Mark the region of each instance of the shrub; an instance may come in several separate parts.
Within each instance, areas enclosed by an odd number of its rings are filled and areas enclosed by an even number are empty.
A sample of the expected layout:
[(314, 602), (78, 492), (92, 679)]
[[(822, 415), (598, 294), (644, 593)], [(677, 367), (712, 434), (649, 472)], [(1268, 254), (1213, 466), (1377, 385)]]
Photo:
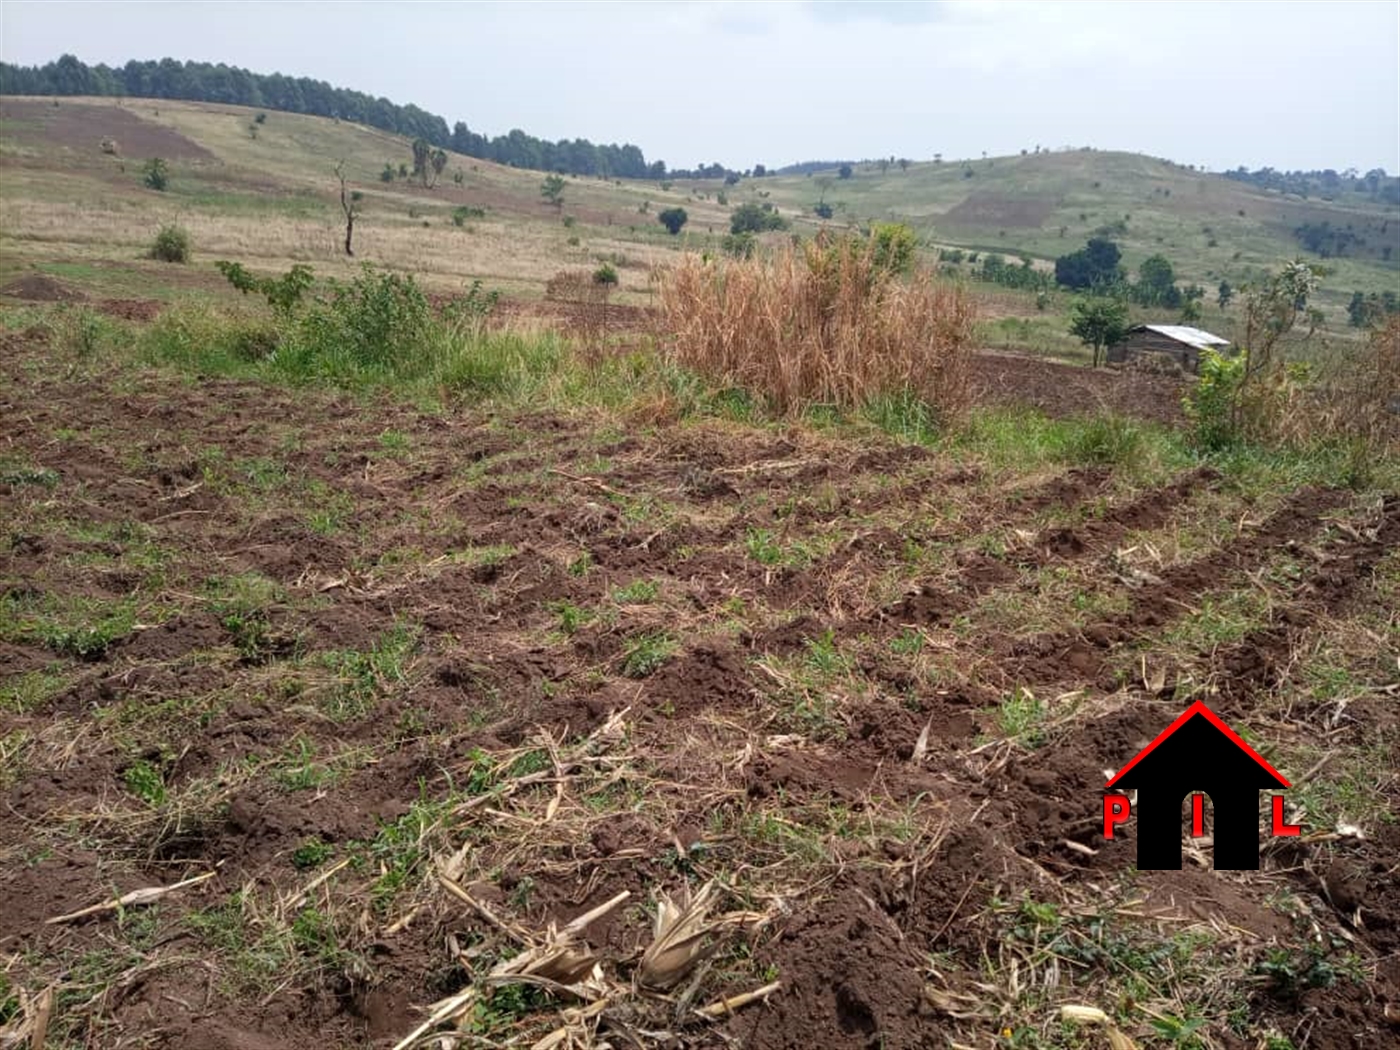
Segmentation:
[(674, 207), (660, 211), (656, 217), (672, 236), (678, 235), (680, 231), (688, 221), (688, 215), (685, 209), (681, 207)]
[(903, 223), (876, 223), (871, 228), (871, 236), (875, 265), (879, 268), (897, 274), (906, 274), (912, 269), (917, 241), (914, 231)]
[(1065, 442), (1064, 458), (1072, 463), (1110, 466), (1133, 467), (1143, 456), (1145, 439), (1142, 427), (1133, 419), (1112, 413), (1105, 413), (1089, 418), (1069, 432)]
[(731, 215), (730, 233), (737, 235), (743, 233), (758, 233), (774, 230), (782, 230), (787, 228), (787, 221), (768, 204), (760, 204), (748, 202), (736, 208)]
[(149, 258), (166, 262), (183, 264), (188, 262), (191, 254), (191, 242), (189, 233), (184, 228), (174, 224), (166, 224), (160, 228), (147, 253)]
[(328, 295), (317, 300), (302, 314), (276, 359), (295, 375), (351, 376), (400, 370), (422, 341), (432, 314), (426, 297), (412, 277), (379, 270), (366, 263), (350, 283), (331, 281)]
[(1241, 436), (1236, 414), (1236, 403), (1244, 378), (1245, 359), (1240, 357), (1229, 356), (1208, 348), (1202, 352), (1199, 362), (1198, 378), (1184, 399), (1183, 406), (1191, 423), (1193, 440), (1198, 447), (1207, 451), (1218, 451), (1234, 445)]
[(221, 260), (214, 264), (230, 283), (245, 295), (255, 292), (264, 296), (271, 307), (279, 314), (289, 317), (299, 307), (306, 291), (313, 285), (314, 279), (312, 268), (303, 264), (296, 264), (285, 274), (278, 278), (258, 277), (238, 263)]
[(463, 227), (468, 219), (480, 219), (485, 217), (485, 209), (479, 207), (465, 206), (459, 206), (453, 210), (451, 218), (454, 225), (458, 227)]
[(756, 239), (753, 233), (745, 231), (735, 234), (724, 235), (721, 240), (721, 248), (724, 253), (736, 259), (751, 259), (756, 247)]
[(813, 206), (813, 213), (818, 217), (825, 220), (831, 219), (834, 214), (833, 206), (823, 201)]
[(607, 288), (617, 286), (619, 282), (618, 273), (611, 263), (604, 263), (592, 273), (592, 280), (594, 284)]
[(662, 283), (661, 306), (674, 361), (725, 387), (737, 387), (763, 394), (778, 411), (794, 413), (818, 403), (858, 409), (883, 398), (912, 397), (926, 403), (943, 422), (963, 412), (968, 398), (968, 346), (974, 317), (971, 302), (961, 290), (935, 285), (926, 273), (903, 282), (878, 262), (876, 243), (849, 237), (820, 237), (801, 247), (790, 246), (772, 259), (709, 263), (690, 255)]
[(163, 191), (167, 188), (169, 179), (169, 169), (166, 161), (161, 158), (152, 158), (145, 163), (142, 168), (143, 183), (146, 187), (158, 191)]

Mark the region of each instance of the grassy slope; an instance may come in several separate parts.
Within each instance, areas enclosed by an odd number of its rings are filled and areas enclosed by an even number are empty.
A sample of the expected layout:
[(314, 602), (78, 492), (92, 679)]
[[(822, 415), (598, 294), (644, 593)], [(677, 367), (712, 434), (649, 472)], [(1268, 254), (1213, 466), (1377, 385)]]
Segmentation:
[[(914, 164), (905, 173), (893, 166), (883, 176), (875, 167), (858, 167), (852, 179), (832, 181), (825, 198), (837, 208), (837, 219), (900, 219), (912, 223), (930, 238), (956, 245), (1049, 259), (1080, 246), (1099, 227), (1124, 220), (1127, 230), (1113, 234), (1131, 269), (1157, 251), (1169, 256), (1182, 278), (1213, 284), (1224, 278), (1237, 284), (1259, 270), (1302, 253), (1292, 231), (1303, 222), (1331, 221), (1334, 226), (1353, 225), (1366, 238), (1365, 257), (1327, 260), (1336, 273), (1327, 281), (1335, 298), (1354, 289), (1381, 291), (1400, 282), (1400, 210), (1349, 194), (1334, 202), (1287, 197), (1138, 154), (1076, 151), (974, 161)], [(781, 206), (807, 210), (822, 192), (819, 175), (778, 177), (747, 184), (751, 190), (760, 186)], [(1381, 261), (1380, 248), (1391, 244), (1393, 262)]]
[[(665, 191), (656, 183), (570, 178), (562, 215), (540, 198), (540, 174), (452, 155), (443, 182), (434, 190), (378, 179), (385, 163), (409, 160), (408, 142), (375, 129), (313, 117), (269, 112), (255, 139), (248, 131), (254, 111), (235, 106), (126, 100), (85, 100), (60, 103), (7, 100), (0, 137), (0, 282), (34, 264), (92, 293), (168, 297), (191, 285), (216, 288), (221, 282), (207, 267), (181, 272), (139, 258), (159, 223), (178, 219), (193, 233), (198, 262), (231, 256), (263, 269), (307, 261), (326, 273), (346, 273), (351, 265), (339, 249), (343, 226), (332, 169), (339, 159), (367, 200), (356, 231), (357, 257), (412, 271), (433, 287), (456, 288), (477, 277), (514, 295), (539, 296), (548, 277), (561, 268), (619, 264), (623, 301), (646, 301), (650, 268), (679, 246), (715, 251), (729, 212), (715, 198), (726, 191), (729, 204), (768, 199), (790, 214), (806, 215), (825, 183), (839, 222), (894, 218), (913, 223), (929, 242), (1032, 255), (1043, 262), (1078, 246), (1099, 227), (1123, 221), (1127, 231), (1114, 234), (1131, 269), (1155, 251), (1169, 255), (1183, 280), (1200, 281), (1212, 292), (1202, 324), (1233, 336), (1234, 318), (1212, 308), (1214, 287), (1222, 277), (1237, 285), (1299, 252), (1292, 231), (1300, 222), (1325, 220), (1366, 230), (1368, 258), (1333, 260), (1321, 299), (1332, 335), (1349, 340), (1344, 309), (1351, 290), (1379, 291), (1396, 286), (1400, 263), (1379, 260), (1381, 245), (1400, 242), (1400, 213), (1352, 196), (1334, 203), (1286, 198), (1140, 155), (1081, 151), (891, 168), (859, 167), (851, 180), (798, 176), (751, 179), (727, 189), (717, 182), (678, 181)], [(981, 330), (986, 344), (1076, 357), (1079, 347), (1065, 332), (1065, 296), (1040, 314), (1029, 296), (974, 284), (991, 320)], [(138, 172), (144, 156), (106, 157), (96, 145), (118, 118), (177, 133), (212, 154), (212, 159), (174, 162), (171, 188), (162, 195), (142, 188)], [(681, 238), (670, 239), (655, 221), (657, 211), (680, 203), (692, 218)], [(488, 215), (457, 228), (450, 211), (462, 205), (485, 207)], [(44, 128), (59, 111), (81, 133), (58, 136)]]

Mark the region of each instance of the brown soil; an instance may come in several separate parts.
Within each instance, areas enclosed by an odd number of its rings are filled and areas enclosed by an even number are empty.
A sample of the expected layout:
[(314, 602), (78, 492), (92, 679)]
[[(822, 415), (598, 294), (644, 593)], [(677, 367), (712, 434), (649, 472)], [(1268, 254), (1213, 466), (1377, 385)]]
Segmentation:
[(1006, 228), (1040, 228), (1060, 203), (1056, 198), (1025, 195), (1008, 195), (978, 190), (943, 215), (946, 224), (976, 227), (996, 226)]
[(1093, 369), (1002, 352), (980, 351), (972, 382), (975, 395), (984, 403), (1028, 404), (1052, 416), (1093, 414), (1104, 410), (1170, 424), (1182, 422), (1181, 399), (1184, 391), (1182, 380), (1125, 369)]
[(22, 144), (31, 142), (58, 145), (100, 158), (103, 140), (115, 140), (121, 157), (140, 159), (160, 156), (170, 160), (214, 160), (214, 154), (177, 132), (160, 124), (154, 114), (159, 104), (146, 101), (111, 105), (85, 103), (68, 100), (8, 98), (0, 100), (0, 120), (10, 122), (6, 134)]
[[(1228, 717), (1268, 734), (1295, 655), (1331, 618), (1371, 603), (1376, 567), (1400, 545), (1400, 502), (1364, 507), (1342, 490), (1302, 489), (1232, 539), (1130, 591), (1126, 612), (1086, 628), (1016, 638), (983, 622), (988, 598), (1019, 593), (1031, 569), (1074, 566), (1102, 590), (1122, 588), (1106, 561), (1127, 532), (1169, 526), (1223, 479), (1205, 468), (1120, 498), (1112, 470), (1082, 469), (1008, 482), (935, 453), (880, 442), (856, 449), (802, 429), (774, 432), (695, 422), (616, 432), (580, 416), (422, 414), (396, 403), (212, 379), (175, 386), (148, 373), (47, 368), (48, 348), (10, 335), (0, 356), (0, 411), (8, 421), (0, 493), (0, 590), (8, 612), (0, 659), (6, 681), (45, 671), (58, 683), (38, 702), (0, 704), (0, 740), (24, 742), (0, 780), (11, 835), (0, 852), (0, 949), (24, 988), (65, 981), (59, 1022), (101, 1046), (140, 1036), (154, 1047), (390, 1046), (508, 945), (494, 925), (424, 883), (377, 912), (364, 891), (388, 861), (357, 852), (421, 803), (455, 796), (488, 756), (533, 746), (542, 727), (563, 747), (625, 709), (629, 763), (604, 750), (589, 760), (613, 780), (598, 809), (562, 789), (562, 817), (540, 821), (555, 787), (541, 784), (526, 824), (503, 795), (453, 818), (478, 875), (471, 894), (521, 930), (545, 930), (626, 889), (639, 904), (655, 889), (782, 870), (759, 900), (771, 921), (706, 976), (704, 1002), (779, 978), (779, 994), (660, 1046), (864, 1049), (967, 1043), (967, 1027), (926, 995), (931, 955), (975, 996), (1004, 935), (996, 909), (1029, 895), (1095, 900), (1126, 885), (1138, 911), (1250, 933), (1254, 952), (1296, 936), (1274, 904), (1285, 886), (1377, 969), (1375, 978), (1270, 995), (1245, 987), (1251, 1022), (1308, 1034), (1298, 1047), (1384, 1046), (1400, 995), (1394, 958), (1400, 939), (1393, 825), (1353, 843), (1299, 842), (1260, 873), (1132, 872), (1132, 837), (1106, 844), (1099, 829), (1103, 776), (1180, 712), (1171, 686), (1153, 694), (1105, 676), (1203, 599), (1289, 557), (1301, 566), (1278, 590), (1269, 622), (1234, 645), (1192, 654)], [(243, 890), (269, 907), (313, 878), (293, 858), (311, 840), (361, 861), (319, 892), (356, 962), (330, 962), (288, 986), (242, 987), (233, 978), (237, 945), (214, 950), (199, 926)], [(80, 653), (13, 625), (53, 605), (126, 603), (137, 610), (118, 638)], [(1049, 726), (1043, 747), (984, 744), (1010, 687), (1083, 696), (1086, 713)], [(352, 712), (329, 716), (330, 669), (384, 645), (397, 623), (418, 631), (400, 676), (378, 667)], [(44, 921), (120, 893), (209, 871), (217, 875), (142, 912), (65, 924)], [(638, 908), (617, 910), (588, 932), (610, 969), (630, 975), (651, 920)], [(256, 647), (213, 598), (212, 582), (254, 572), (264, 578)], [(976, 540), (1081, 510), (1079, 526), (1046, 529), (1003, 555)], [(1380, 692), (1348, 710), (1364, 733), (1395, 733), (1396, 718)], [(145, 807), (129, 791), (138, 762), (158, 769), (171, 802)], [(926, 578), (908, 563), (908, 544), (951, 547), (942, 577)], [(126, 950), (101, 997), (82, 988), (81, 966)], [(662, 631), (674, 644), (655, 669), (637, 671), (636, 644)], [(812, 834), (821, 855), (784, 869), (786, 842)], [(1053, 390), (1053, 366), (1014, 363), (1029, 390)], [(917, 656), (890, 647), (913, 632), (929, 643)], [(619, 598), (638, 581), (655, 584), (654, 597)], [(756, 536), (777, 546), (778, 559), (755, 557)], [(564, 633), (567, 609), (591, 614)], [(825, 643), (844, 660), (822, 670)]]
[(33, 302), (78, 302), (83, 301), (87, 298), (81, 291), (69, 288), (60, 281), (45, 274), (34, 273), (12, 280), (0, 288), (0, 295)]

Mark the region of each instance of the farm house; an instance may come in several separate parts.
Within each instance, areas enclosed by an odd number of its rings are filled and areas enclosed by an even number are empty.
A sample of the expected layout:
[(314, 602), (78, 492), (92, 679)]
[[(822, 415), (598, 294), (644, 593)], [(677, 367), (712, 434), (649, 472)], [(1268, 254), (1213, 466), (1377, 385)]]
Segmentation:
[(1108, 349), (1108, 362), (1122, 364), (1137, 360), (1143, 363), (1153, 363), (1157, 360), (1144, 355), (1167, 354), (1182, 371), (1195, 374), (1198, 370), (1200, 352), (1204, 349), (1228, 346), (1229, 341), (1203, 330), (1183, 325), (1139, 325), (1131, 328), (1125, 340)]

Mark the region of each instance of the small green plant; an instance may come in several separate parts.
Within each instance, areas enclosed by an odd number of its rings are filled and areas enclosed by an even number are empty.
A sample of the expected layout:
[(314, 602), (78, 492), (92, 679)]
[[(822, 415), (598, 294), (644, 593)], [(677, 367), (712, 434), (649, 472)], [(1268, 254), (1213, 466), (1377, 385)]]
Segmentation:
[(588, 609), (566, 601), (554, 603), (549, 607), (559, 616), (561, 632), (567, 636), (571, 636), (594, 619), (594, 613)]
[(634, 678), (641, 678), (649, 676), (661, 667), (675, 652), (676, 642), (663, 632), (649, 632), (633, 639), (627, 644), (621, 669), (626, 676)]
[(166, 800), (166, 788), (161, 770), (154, 764), (144, 759), (138, 759), (130, 764), (123, 772), (123, 784), (130, 793), (151, 806), (158, 806)]
[(1003, 699), (996, 715), (998, 728), (1004, 737), (1034, 748), (1044, 741), (1043, 723), (1046, 712), (1044, 704), (1028, 690), (1017, 689)]
[(335, 850), (333, 846), (324, 842), (316, 835), (302, 842), (293, 852), (291, 858), (292, 864), (301, 871), (317, 867), (334, 855)]
[(163, 159), (158, 157), (148, 160), (142, 167), (142, 181), (146, 187), (156, 191), (163, 191), (167, 188), (169, 181), (169, 168), (167, 162)]
[(613, 590), (613, 600), (620, 604), (644, 604), (655, 600), (659, 592), (659, 584), (651, 580), (637, 580), (627, 586)]
[(452, 211), (451, 220), (454, 226), (464, 227), (468, 220), (485, 218), (486, 212), (484, 208), (471, 206), (459, 206)]
[(191, 253), (191, 239), (187, 230), (175, 224), (166, 224), (160, 228), (147, 253), (149, 258), (165, 262), (183, 264), (189, 261)]
[(618, 274), (612, 263), (604, 263), (592, 273), (593, 284), (607, 288), (616, 287), (619, 282)]
[(762, 528), (752, 527), (747, 530), (745, 538), (745, 548), (751, 558), (763, 565), (777, 565), (783, 560), (783, 550), (772, 531)]

